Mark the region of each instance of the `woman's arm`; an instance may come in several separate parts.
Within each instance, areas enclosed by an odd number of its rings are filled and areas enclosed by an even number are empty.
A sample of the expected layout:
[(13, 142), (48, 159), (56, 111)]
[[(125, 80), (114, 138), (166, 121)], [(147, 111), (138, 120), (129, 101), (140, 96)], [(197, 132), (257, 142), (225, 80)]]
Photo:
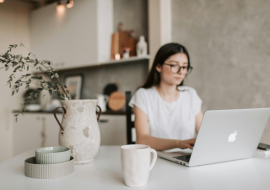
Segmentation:
[(165, 139), (154, 137), (150, 135), (150, 128), (148, 120), (148, 116), (140, 109), (134, 105), (135, 123), (137, 142), (139, 144), (145, 144), (156, 150), (166, 150), (174, 148), (179, 148), (183, 149), (188, 148), (192, 149), (195, 142), (195, 139), (185, 140), (184, 141), (180, 140), (169, 139)]
[(198, 134), (202, 120), (203, 116), (202, 108), (196, 116), (196, 118), (195, 129), (197, 134)]

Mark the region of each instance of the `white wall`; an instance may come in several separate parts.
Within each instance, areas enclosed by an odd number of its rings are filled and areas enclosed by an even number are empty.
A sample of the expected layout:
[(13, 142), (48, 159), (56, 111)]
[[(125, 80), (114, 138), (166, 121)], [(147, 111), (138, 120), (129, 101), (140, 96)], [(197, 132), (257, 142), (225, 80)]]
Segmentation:
[[(30, 47), (30, 40), (29, 13), (33, 6), (28, 3), (17, 1), (6, 1), (0, 5), (0, 53), (4, 53), (7, 49), (10, 44), (15, 44), (24, 43), (25, 46)], [(11, 122), (14, 118), (9, 116), (10, 111), (14, 109), (19, 109), (20, 105), (22, 102), (22, 91), (15, 95), (11, 97), (11, 91), (7, 85), (6, 87), (6, 82), (9, 76), (12, 72), (12, 69), (8, 72), (2, 69), (0, 72), (0, 89), (1, 87), (0, 96), (0, 162), (1, 162), (13, 156), (12, 141), (12, 127)], [(23, 50), (20, 51), (18, 50), (13, 53), (19, 53), (23, 54), (27, 52)]]

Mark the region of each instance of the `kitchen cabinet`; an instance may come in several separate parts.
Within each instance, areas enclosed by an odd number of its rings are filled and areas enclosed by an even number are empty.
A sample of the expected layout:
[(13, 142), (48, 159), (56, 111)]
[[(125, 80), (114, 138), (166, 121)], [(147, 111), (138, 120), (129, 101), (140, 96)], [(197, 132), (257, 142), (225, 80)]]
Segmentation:
[(110, 60), (110, 55), (111, 35), (113, 32), (113, 0), (81, 0), (75, 2), (75, 5), (70, 9), (65, 9), (65, 11), (61, 13), (56, 11), (56, 2), (32, 11), (30, 15), (31, 47), (32, 52), (36, 55), (38, 59), (43, 60), (43, 59), (52, 61), (57, 69), (62, 69), (95, 64)]
[(101, 145), (122, 145), (127, 144), (126, 133), (126, 116), (124, 115), (101, 115), (99, 123), (98, 123), (100, 128), (101, 138)]
[[(35, 149), (39, 148), (43, 146), (59, 146), (58, 143), (59, 126), (54, 117), (53, 114), (37, 114), (25, 113), (24, 116), (19, 116), (17, 124), (14, 120), (13, 125), (13, 155), (16, 155), (33, 148)], [(62, 119), (62, 114), (57, 114), (57, 115), (60, 120)]]
[[(30, 149), (35, 149), (39, 148), (43, 146), (59, 146), (58, 141), (59, 130), (60, 128), (53, 115), (53, 113), (25, 113), (24, 116), (19, 116), (17, 124), (14, 120), (13, 125), (13, 155), (19, 154)], [(126, 144), (126, 115), (101, 115), (100, 120), (98, 123), (100, 128), (101, 138), (101, 145), (121, 145)], [(62, 119), (62, 114), (60, 112), (57, 116), (60, 122)]]

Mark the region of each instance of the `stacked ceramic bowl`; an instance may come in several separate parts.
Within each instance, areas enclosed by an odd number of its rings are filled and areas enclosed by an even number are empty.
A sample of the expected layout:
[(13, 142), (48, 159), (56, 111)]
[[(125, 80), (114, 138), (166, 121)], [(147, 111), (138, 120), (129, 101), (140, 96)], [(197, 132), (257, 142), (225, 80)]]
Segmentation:
[(46, 148), (41, 148), (36, 150), (35, 153), (35, 157), (32, 157), (25, 160), (25, 175), (28, 177), (32, 178), (45, 179), (62, 177), (71, 173), (74, 171), (74, 161), (73, 157), (70, 156), (70, 149), (66, 147), (44, 147)]

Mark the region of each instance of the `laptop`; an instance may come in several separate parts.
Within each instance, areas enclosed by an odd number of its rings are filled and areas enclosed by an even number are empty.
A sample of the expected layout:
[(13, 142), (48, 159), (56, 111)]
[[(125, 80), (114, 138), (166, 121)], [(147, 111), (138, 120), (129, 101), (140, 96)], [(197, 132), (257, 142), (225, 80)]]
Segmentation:
[(165, 151), (157, 151), (158, 156), (165, 159), (188, 167), (204, 165), (248, 158), (252, 157), (257, 147), (268, 121), (270, 114), (270, 108), (256, 108), (254, 109), (219, 110), (211, 110), (205, 112), (203, 118), (198, 135), (197, 136), (195, 144), (192, 151), (189, 149), (173, 149)]

